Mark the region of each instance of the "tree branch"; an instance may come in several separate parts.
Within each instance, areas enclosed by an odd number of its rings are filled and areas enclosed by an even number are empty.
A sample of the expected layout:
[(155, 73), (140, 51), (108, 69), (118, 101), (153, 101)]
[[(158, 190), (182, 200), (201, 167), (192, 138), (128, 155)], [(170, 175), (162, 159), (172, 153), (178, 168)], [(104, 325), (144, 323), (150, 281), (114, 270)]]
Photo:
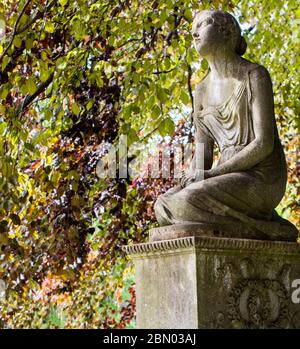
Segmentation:
[(4, 51), (3, 52), (0, 58), (0, 62), (1, 62), (3, 58), (7, 53), (13, 42), (14, 38), (17, 33), (17, 27), (19, 23), (21, 18), (29, 4), (30, 4), (31, 0), (27, 0), (27, 1), (24, 6), (16, 20), (13, 30), (12, 36), (8, 45)]
[(118, 49), (122, 48), (122, 47), (127, 45), (128, 44), (132, 42), (142, 41), (144, 37), (140, 38), (132, 38), (116, 47), (116, 49)]
[(192, 113), (190, 121), (190, 125), (188, 137), (190, 143), (191, 142), (193, 134), (192, 136), (192, 132), (193, 122), (194, 105), (194, 101), (192, 91), (191, 81), (192, 75), (192, 70), (190, 64), (186, 61), (188, 72), (188, 81), (187, 79), (188, 87), (188, 91), (192, 106)]
[(188, 90), (191, 101), (192, 107), (192, 111), (194, 111), (194, 103), (192, 91), (191, 81), (192, 75), (192, 71), (191, 67), (187, 62), (188, 72), (188, 82), (187, 80), (188, 86)]
[(168, 70), (158, 71), (153, 72), (153, 74), (157, 75), (170, 73), (171, 72), (175, 70), (177, 68), (175, 67)]
[(17, 112), (17, 116), (22, 113), (35, 98), (43, 92), (45, 91), (45, 90), (49, 85), (52, 81), (54, 76), (54, 73), (52, 73), (45, 82), (41, 83), (38, 87), (36, 91), (31, 95), (27, 95), (24, 99), (21, 107), (19, 111)]
[(45, 12), (42, 12), (38, 10), (31, 20), (28, 21), (28, 23), (26, 23), (23, 27), (16, 31), (15, 35), (18, 35), (22, 33), (28, 29), (36, 20), (42, 18), (42, 17), (44, 13)]

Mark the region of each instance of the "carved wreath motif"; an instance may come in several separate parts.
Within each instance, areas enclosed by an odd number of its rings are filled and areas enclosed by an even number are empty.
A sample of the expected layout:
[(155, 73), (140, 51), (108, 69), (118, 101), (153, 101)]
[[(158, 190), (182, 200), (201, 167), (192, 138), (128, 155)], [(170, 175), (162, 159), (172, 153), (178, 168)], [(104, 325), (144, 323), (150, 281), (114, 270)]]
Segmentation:
[(226, 263), (219, 269), (222, 273), (229, 269), (235, 275), (239, 275), (239, 279), (231, 288), (228, 295), (225, 311), (217, 313), (217, 327), (223, 327), (225, 322), (229, 321), (234, 328), (261, 329), (272, 328), (297, 328), (300, 324), (300, 314), (290, 314), (289, 309), (290, 301), (288, 291), (283, 280), (289, 280), (288, 276), (291, 268), (290, 264), (283, 265), (277, 273), (271, 277), (266, 276), (269, 270), (274, 270), (271, 266), (274, 261), (270, 260), (266, 261), (264, 268), (260, 268), (263, 272), (257, 275), (257, 268), (255, 268), (256, 263), (251, 258), (245, 258), (238, 265), (231, 263)]
[(286, 289), (279, 281), (266, 279), (262, 280), (258, 280), (244, 279), (237, 283), (232, 289), (228, 298), (227, 311), (227, 315), (233, 326), (233, 327), (246, 328), (283, 328), (288, 320), (288, 295)]

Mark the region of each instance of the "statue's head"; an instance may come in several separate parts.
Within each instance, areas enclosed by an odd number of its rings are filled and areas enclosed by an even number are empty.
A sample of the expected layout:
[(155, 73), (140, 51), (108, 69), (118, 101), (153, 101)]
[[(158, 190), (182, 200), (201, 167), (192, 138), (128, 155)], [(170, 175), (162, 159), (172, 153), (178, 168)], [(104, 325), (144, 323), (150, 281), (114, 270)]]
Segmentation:
[(205, 11), (198, 12), (195, 17), (193, 22), (192, 33), (196, 49), (202, 57), (213, 54), (217, 50), (222, 49), (231, 50), (241, 56), (245, 53), (247, 45), (245, 40), (241, 35), (241, 30), (239, 25), (235, 18), (229, 13), (218, 10), (203, 10)]

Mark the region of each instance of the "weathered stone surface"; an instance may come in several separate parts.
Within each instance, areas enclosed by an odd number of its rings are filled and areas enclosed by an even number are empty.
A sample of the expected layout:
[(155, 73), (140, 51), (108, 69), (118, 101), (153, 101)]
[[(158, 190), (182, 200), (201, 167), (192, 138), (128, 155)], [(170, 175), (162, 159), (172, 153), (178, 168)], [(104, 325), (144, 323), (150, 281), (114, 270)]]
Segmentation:
[[(295, 232), (291, 223), (291, 234), (287, 234), (285, 230), (281, 231), (274, 231), (270, 234), (257, 230), (248, 229), (247, 225), (246, 225), (241, 222), (237, 222), (234, 224), (228, 225), (204, 223), (195, 223), (177, 224), (159, 227), (150, 229), (149, 234), (149, 242), (155, 241), (166, 240), (191, 236), (198, 237), (202, 236), (207, 237), (227, 237), (251, 239), (281, 241), (290, 241), (295, 242), (297, 239), (298, 233), (296, 229)], [(271, 225), (271, 222), (267, 223)]]
[(136, 278), (137, 312), (137, 324), (139, 328), (300, 328), (300, 304), (292, 303), (292, 294), (294, 290), (291, 286), (293, 281), (300, 278), (300, 246), (296, 243), (208, 237), (186, 237), (177, 239), (125, 246), (124, 250), (134, 259)]
[[(213, 11), (202, 11), (195, 16), (192, 31), (196, 49), (201, 57), (207, 60), (210, 68), (208, 73), (195, 90), (193, 116), (196, 143), (204, 144), (204, 154), (198, 154), (197, 148), (190, 169), (185, 172), (178, 185), (172, 188), (158, 198), (155, 204), (156, 217), (160, 226), (195, 223), (210, 225), (209, 230), (218, 231), (221, 236), (251, 238), (270, 240), (296, 241), (299, 232), (293, 224), (278, 216), (275, 209), (283, 197), (285, 192), (287, 177), (286, 160), (279, 137), (274, 114), (272, 83), (268, 72), (263, 66), (249, 61), (241, 57), (246, 49), (246, 42), (241, 36), (241, 30), (236, 19), (227, 12)], [(219, 149), (220, 157), (216, 166), (212, 166), (215, 145)], [(205, 160), (196, 162), (200, 158)]]

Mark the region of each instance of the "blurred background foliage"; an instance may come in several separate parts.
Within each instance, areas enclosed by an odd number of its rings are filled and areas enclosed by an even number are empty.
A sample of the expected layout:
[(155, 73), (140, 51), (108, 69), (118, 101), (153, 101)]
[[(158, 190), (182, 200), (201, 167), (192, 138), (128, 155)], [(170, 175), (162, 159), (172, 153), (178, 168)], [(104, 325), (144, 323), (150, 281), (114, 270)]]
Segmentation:
[(296, 0), (189, 1), (177, 0), (46, 0), (32, 1), (0, 0), (0, 194), (0, 278), (6, 284), (5, 297), (0, 302), (0, 328), (130, 328), (135, 326), (135, 289), (132, 265), (121, 250), (121, 245), (145, 241), (148, 229), (156, 224), (153, 212), (153, 203), (156, 197), (172, 185), (172, 179), (148, 179), (138, 175), (134, 178), (101, 180), (96, 176), (96, 166), (100, 156), (103, 142), (117, 143), (121, 134), (128, 136), (128, 145), (139, 144), (143, 146), (176, 144), (185, 138), (192, 140), (190, 114), (192, 110), (192, 94), (196, 85), (206, 73), (207, 63), (200, 60), (192, 46), (191, 25), (194, 12), (206, 8), (222, 9), (233, 13), (241, 24), (248, 46), (245, 58), (262, 63), (270, 72), (274, 87), (277, 123), (288, 161), (289, 181), (285, 198), (276, 210), (299, 227), (299, 122), (300, 102), (298, 97), (299, 75), (299, 31), (300, 11)]

